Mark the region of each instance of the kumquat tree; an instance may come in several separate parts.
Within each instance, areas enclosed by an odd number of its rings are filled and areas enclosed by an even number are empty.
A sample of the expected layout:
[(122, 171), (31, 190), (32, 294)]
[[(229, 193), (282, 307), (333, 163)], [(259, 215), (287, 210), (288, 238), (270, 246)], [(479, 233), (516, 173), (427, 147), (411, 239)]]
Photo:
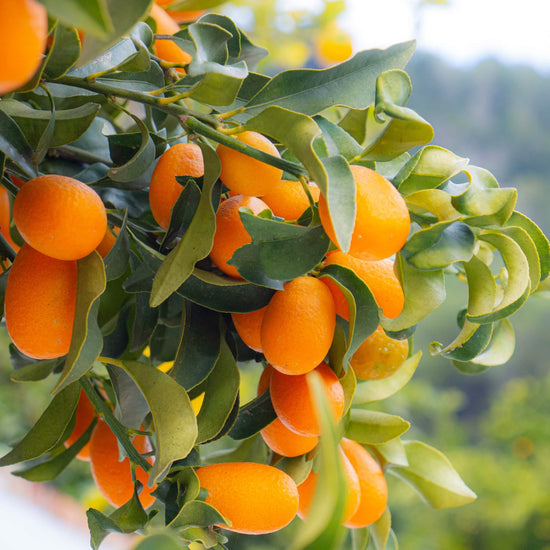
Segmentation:
[[(410, 422), (377, 406), (409, 383), (425, 352), (448, 359), (460, 372), (475, 374), (507, 361), (513, 352), (513, 328), (509, 319), (540, 287), (550, 270), (549, 241), (533, 221), (516, 210), (517, 189), (501, 188), (492, 174), (434, 143), (432, 126), (406, 105), (413, 89), (405, 68), (415, 48), (414, 41), (366, 51), (323, 69), (290, 69), (268, 77), (256, 69), (268, 52), (250, 41), (229, 17), (210, 11), (221, 2), (214, 0), (39, 0), (1, 0), (0, 13), (0, 115), (1, 235), (3, 320), (10, 339), (13, 384), (27, 384), (48, 378), (55, 380), (49, 404), (27, 434), (0, 458), (0, 465), (33, 482), (54, 480), (74, 459), (89, 460), (91, 476), (111, 507), (86, 511), (93, 549), (97, 549), (110, 532), (139, 534), (135, 549), (238, 549), (241, 541), (281, 530), (290, 549), (396, 549), (399, 533), (392, 529), (386, 478), (391, 475), (412, 486), (429, 506), (438, 509), (466, 505), (477, 497), (440, 449), (406, 437)], [(460, 280), (465, 293), (454, 340), (415, 349), (414, 328), (445, 301), (448, 279)], [(243, 379), (253, 377), (253, 392), (243, 390)]]

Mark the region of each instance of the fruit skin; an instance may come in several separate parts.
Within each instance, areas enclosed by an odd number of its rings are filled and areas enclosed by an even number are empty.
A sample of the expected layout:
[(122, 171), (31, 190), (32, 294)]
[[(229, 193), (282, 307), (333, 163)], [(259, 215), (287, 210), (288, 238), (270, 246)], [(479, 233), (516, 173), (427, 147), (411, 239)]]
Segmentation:
[(395, 373), (407, 358), (409, 347), (407, 340), (398, 340), (388, 337), (380, 325), (374, 333), (365, 339), (352, 356), (350, 363), (358, 379), (363, 380), (376, 380), (388, 377)]
[(9, 196), (8, 192), (4, 186), (0, 186), (0, 231), (6, 240), (15, 251), (17, 252), (20, 248), (13, 240), (10, 233), (10, 203)]
[(0, 7), (0, 49), (3, 53), (0, 57), (0, 95), (16, 90), (29, 81), (39, 67), (46, 47), (48, 31), (48, 20), (46, 8), (40, 3), (35, 0), (2, 0)]
[[(410, 218), (407, 205), (397, 189), (385, 178), (373, 170), (362, 166), (350, 165), (356, 186), (356, 217), (349, 251), (350, 255), (361, 259), (371, 261), (387, 258), (400, 250), (407, 240), (410, 228)], [(321, 196), (319, 200), (319, 214), (323, 228), (333, 243), (338, 244), (336, 238), (325, 198)]]
[(229, 530), (245, 534), (264, 534), (276, 531), (286, 526), (296, 515), (298, 508), (298, 491), (295, 483), (290, 476), (281, 470), (269, 465), (247, 462), (235, 462), (231, 463), (221, 463), (204, 466), (195, 470), (201, 485), (209, 493), (205, 501), (214, 507), (231, 522), (231, 526), (219, 525)]
[[(68, 447), (75, 443), (83, 434), (88, 428), (96, 416), (95, 408), (82, 389), (80, 393), (76, 409), (75, 425), (72, 432), (64, 443), (65, 447)], [(83, 447), (75, 457), (86, 462), (90, 460), (90, 441)]]
[(157, 4), (167, 10), (167, 13), (178, 23), (188, 23), (194, 21), (204, 14), (207, 10), (190, 10), (184, 11), (176, 10), (172, 10), (169, 8), (170, 4), (174, 4), (175, 0), (156, 0), (156, 4)]
[[(220, 178), (226, 187), (232, 192), (245, 195), (260, 197), (268, 192), (272, 186), (281, 180), (282, 170), (262, 162), (228, 147), (220, 144), (216, 150), (221, 163), (221, 171)], [(280, 157), (278, 150), (265, 136), (253, 131), (244, 131), (236, 136), (237, 140), (276, 157)]]
[(358, 476), (360, 485), (361, 495), (359, 505), (356, 512), (348, 521), (344, 522), (345, 526), (351, 528), (360, 528), (370, 525), (379, 519), (386, 509), (388, 493), (386, 481), (380, 465), (376, 461), (360, 444), (350, 439), (342, 438), (340, 445)]
[[(344, 266), (355, 272), (357, 276), (365, 282), (371, 291), (378, 305), (385, 316), (392, 319), (397, 317), (402, 312), (404, 305), (404, 295), (401, 284), (394, 271), (394, 262), (389, 259), (374, 261), (364, 261), (339, 251), (333, 251), (328, 254), (325, 261), (325, 266), (333, 264)], [(349, 321), (349, 308), (344, 295), (338, 286), (327, 277), (321, 279), (330, 290), (335, 302), (337, 314)]]
[[(321, 425), (314, 398), (314, 394), (310, 388), (310, 373), (299, 375), (287, 375), (275, 370), (271, 377), (270, 388), (272, 404), (279, 418), (286, 427), (299, 434), (309, 436), (317, 436), (321, 434)], [(344, 390), (338, 378), (334, 372), (326, 363), (322, 362), (314, 371), (319, 375), (324, 392), (335, 422), (339, 421), (343, 414), (345, 402)]]
[(272, 366), (283, 373), (296, 375), (303, 374), (312, 370), (323, 361), (332, 343), (336, 320), (334, 300), (329, 290), (320, 280), (313, 277), (301, 276), (285, 284), (283, 290), (276, 291), (268, 304), (261, 327), (261, 342), (265, 357)]
[[(98, 420), (90, 440), (90, 463), (92, 476), (98, 488), (109, 503), (116, 507), (120, 507), (132, 498), (134, 489), (129, 458), (125, 457), (119, 462), (119, 450), (117, 438), (104, 420)], [(136, 469), (136, 479), (142, 483), (143, 488), (138, 498), (145, 509), (154, 502), (155, 497), (150, 494), (156, 487), (151, 488), (147, 486), (149, 475), (139, 465)], [(146, 436), (138, 435), (133, 438), (133, 446), (142, 454), (151, 451), (151, 446)], [(153, 461), (148, 457), (149, 462)]]
[[(153, 50), (158, 57), (166, 62), (182, 64), (188, 64), (191, 60), (191, 55), (186, 52), (182, 49), (171, 39), (156, 39), (153, 46)], [(157, 26), (156, 34), (163, 35), (172, 35), (176, 33), (180, 30), (178, 23), (163, 8), (156, 4), (153, 4), (150, 14)], [(184, 68), (177, 68), (178, 72), (185, 73)]]
[(73, 178), (51, 174), (37, 177), (25, 183), (15, 197), (13, 208), (13, 217), (18, 230), (24, 240), (34, 248), (45, 255), (62, 260), (74, 260), (82, 258), (91, 253), (103, 239), (107, 226), (107, 220), (105, 208), (99, 195), (89, 186)]
[[(261, 436), (268, 447), (277, 454), (288, 457), (293, 457), (302, 455), (312, 450), (317, 444), (319, 440), (319, 436), (308, 436), (297, 434), (286, 427), (278, 417), (273, 422), (260, 431)], [(259, 380), (258, 389), (258, 395), (267, 390), (270, 384), (271, 377), (274, 370), (270, 365), (266, 365)]]
[[(274, 215), (289, 220), (294, 220), (299, 218), (310, 205), (308, 198), (299, 181), (291, 180), (281, 180), (271, 186), (269, 190), (262, 196), (262, 200), (270, 207)], [(320, 190), (316, 184), (308, 182), (307, 186), (315, 203), (319, 200)]]
[[(359, 506), (361, 495), (359, 478), (351, 463), (340, 447), (339, 450), (339, 455), (346, 485), (346, 503), (341, 522), (346, 523), (356, 512)], [(314, 497), (319, 477), (319, 473), (317, 473), (312, 470), (304, 482), (298, 485), (299, 499), (299, 504), (298, 515), (301, 519), (306, 520), (308, 516)]]
[(104, 260), (114, 245), (116, 241), (116, 234), (117, 236), (121, 228), (114, 226), (112, 230), (107, 229), (104, 236), (102, 240), (96, 248), (97, 251)]
[(241, 220), (239, 212), (239, 208), (243, 207), (249, 209), (256, 215), (265, 210), (269, 210), (268, 206), (260, 199), (256, 197), (241, 195), (235, 195), (224, 201), (220, 204), (216, 216), (216, 229), (214, 237), (213, 244), (210, 254), (210, 258), (219, 269), (228, 275), (235, 278), (242, 279), (236, 267), (227, 263), (231, 258), (237, 249), (253, 241)]
[(64, 356), (69, 350), (75, 313), (77, 273), (76, 262), (59, 260), (46, 256), (35, 250), (29, 244), (23, 244), (10, 269), (6, 285), (5, 300), (5, 317), (7, 330), (15, 346), (27, 356), (38, 359), (50, 359)]
[(262, 307), (258, 310), (245, 313), (231, 313), (231, 317), (237, 332), (245, 344), (250, 348), (258, 352), (262, 353), (261, 340), (261, 326), (267, 306)]
[(183, 176), (202, 177), (204, 173), (204, 166), (202, 152), (198, 145), (191, 143), (180, 143), (171, 147), (160, 156), (152, 174), (149, 189), (149, 202), (153, 216), (161, 228), (168, 230), (172, 209), (184, 187), (176, 181), (176, 176)]

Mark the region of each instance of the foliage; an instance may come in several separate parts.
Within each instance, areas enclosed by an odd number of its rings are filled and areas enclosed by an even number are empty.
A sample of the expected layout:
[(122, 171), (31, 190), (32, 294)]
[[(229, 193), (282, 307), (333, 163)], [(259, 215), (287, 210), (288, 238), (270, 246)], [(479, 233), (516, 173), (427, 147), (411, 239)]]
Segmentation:
[[(339, 548), (346, 536), (337, 522), (345, 498), (337, 467), (337, 444), (342, 431), (370, 448), (381, 461), (387, 475), (405, 480), (434, 508), (456, 507), (476, 499), (449, 461), (438, 449), (416, 440), (400, 440), (409, 422), (377, 406), (406, 386), (418, 366), (421, 353), (415, 350), (397, 373), (388, 379), (357, 383), (348, 364), (352, 352), (381, 322), (386, 331), (405, 338), (446, 300), (446, 279), (456, 278), (467, 285), (467, 299), (457, 312), (460, 325), (452, 343), (433, 343), (431, 353), (448, 358), (462, 372), (477, 373), (504, 362), (510, 357), (511, 315), (520, 309), (550, 271), (550, 248), (544, 235), (530, 219), (516, 211), (516, 190), (500, 187), (491, 173), (430, 142), (434, 133), (429, 123), (407, 106), (412, 84), (403, 70), (414, 50), (413, 42), (359, 53), (347, 61), (324, 70), (287, 70), (270, 77), (254, 71), (265, 52), (252, 44), (228, 17), (210, 14), (183, 28), (173, 40), (193, 56), (183, 75), (153, 54), (154, 24), (146, 18), (151, 2), (86, 2), (71, 0), (62, 14), (45, 1), (50, 11), (53, 41), (41, 69), (29, 85), (0, 101), (3, 184), (13, 194), (18, 193), (9, 176), (27, 179), (48, 171), (72, 176), (96, 187), (108, 209), (110, 223), (121, 229), (105, 262), (95, 252), (78, 262), (78, 295), (73, 341), (67, 358), (46, 362), (34, 361), (13, 349), (14, 381), (54, 380), (53, 397), (27, 435), (0, 459), (0, 466), (24, 462), (20, 475), (29, 477), (37, 464), (48, 472), (74, 449), (64, 449), (81, 387), (134, 463), (148, 465), (132, 446), (128, 436), (143, 427), (153, 438), (155, 458), (149, 481), (156, 484), (161, 513), (143, 511), (136, 497), (108, 516), (94, 509), (87, 511), (94, 549), (108, 533), (148, 530), (168, 547), (188, 547), (191, 540), (206, 548), (226, 548), (226, 537), (214, 527), (221, 515), (202, 502), (192, 468), (202, 463), (236, 460), (271, 461), (298, 479), (311, 464), (311, 455), (290, 461), (271, 455), (255, 434), (269, 421), (270, 400), (247, 403), (239, 397), (240, 380), (244, 361), (263, 358), (246, 350), (232, 328), (228, 313), (253, 311), (264, 306), (284, 282), (308, 273), (333, 279), (346, 293), (351, 321), (340, 323), (328, 358), (346, 390), (349, 412), (337, 427), (321, 406), (323, 433), (317, 452), (325, 468), (323, 483), (330, 498), (314, 502), (315, 515), (304, 526), (291, 525), (292, 548)], [(242, 212), (241, 218), (253, 240), (231, 260), (246, 280), (236, 281), (220, 275), (207, 259), (215, 230), (215, 211), (223, 192), (214, 144), (222, 144), (284, 170), (290, 178), (316, 181), (326, 199), (338, 241), (344, 251), (352, 233), (355, 208), (350, 162), (372, 167), (390, 179), (406, 200), (415, 228), (395, 261), (405, 294), (405, 311), (393, 321), (380, 316), (369, 288), (351, 270), (319, 266), (329, 245), (319, 221), (316, 204), (295, 224)], [(187, 186), (190, 206), (179, 200), (166, 233), (152, 219), (145, 190), (156, 160), (168, 145), (187, 139), (200, 144), (206, 167), (203, 179)], [(395, 539), (388, 510), (376, 524), (352, 535), (355, 548), (364, 548), (370, 536), (376, 549), (391, 548)], [(280, 158), (237, 144), (230, 135), (244, 129), (265, 133), (279, 146)], [(204, 393), (203, 405), (196, 416), (190, 400)], [(213, 4), (181, 0), (183, 8), (209, 7)], [(14, 251), (2, 241), (4, 258), (14, 260)], [(169, 374), (153, 367), (173, 360)], [(75, 28), (87, 33), (82, 47)]]

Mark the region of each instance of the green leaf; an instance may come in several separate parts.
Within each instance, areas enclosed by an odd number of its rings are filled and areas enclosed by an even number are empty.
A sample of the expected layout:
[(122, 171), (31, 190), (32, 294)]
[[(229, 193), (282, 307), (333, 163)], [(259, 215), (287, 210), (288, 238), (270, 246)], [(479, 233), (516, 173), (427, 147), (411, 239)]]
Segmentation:
[(475, 242), (475, 237), (472, 231), (466, 224), (456, 221), (447, 221), (434, 224), (428, 228), (419, 230), (411, 236), (399, 253), (414, 267), (421, 270), (434, 270), (446, 267), (456, 262), (470, 260), (474, 252)]
[(204, 9), (209, 9), (217, 6), (224, 3), (224, 0), (174, 0), (170, 7), (173, 10), (179, 10), (184, 11)]
[(336, 156), (341, 155), (349, 161), (361, 155), (362, 151), (361, 147), (353, 137), (339, 126), (328, 120), (322, 116), (315, 116), (314, 120), (321, 130), (323, 139), (325, 143), (329, 156)]
[(373, 524), (369, 528), (374, 546), (375, 550), (390, 550), (387, 544), (391, 533), (391, 515), (387, 506), (382, 516)]
[(392, 466), (389, 471), (409, 484), (421, 495), (426, 502), (436, 509), (442, 509), (460, 506), (471, 502), (478, 497), (466, 485), (447, 458), (438, 450), (419, 441), (408, 441), (404, 442), (409, 463), (409, 467), (402, 467)]
[(419, 352), (408, 358), (400, 368), (392, 375), (384, 379), (358, 382), (357, 387), (352, 403), (354, 405), (361, 405), (375, 401), (379, 401), (387, 398), (396, 393), (406, 385), (412, 377), (419, 363), (422, 353)]
[(217, 524), (229, 524), (232, 523), (225, 518), (213, 507), (205, 502), (197, 500), (194, 500), (187, 503), (183, 506), (178, 514), (168, 526), (172, 529), (182, 529), (191, 526), (205, 527)]
[[(276, 289), (283, 289), (282, 281), (287, 281), (306, 274), (316, 267), (326, 255), (330, 242), (321, 225), (306, 227), (290, 224), (254, 215), (241, 210), (240, 217), (245, 228), (252, 239), (251, 243), (239, 248), (228, 262), (231, 265), (235, 266), (243, 278), (253, 283)], [(288, 262), (288, 258), (292, 258), (292, 262)]]
[(400, 438), (396, 438), (377, 445), (376, 450), (383, 458), (386, 463), (401, 466), (408, 466), (408, 461), (404, 445)]
[(478, 238), (494, 246), (500, 253), (506, 267), (507, 280), (504, 286), (504, 291), (500, 302), (494, 310), (486, 314), (474, 315), (467, 314), (468, 319), (473, 322), (482, 324), (494, 322), (510, 315), (522, 306), (529, 295), (530, 291), (529, 264), (526, 257), (521, 248), (512, 238), (500, 232), (488, 230), (480, 234)]
[[(75, 108), (55, 111), (55, 126), (53, 126), (53, 133), (49, 142), (49, 147), (56, 147), (74, 142), (85, 133), (100, 110), (100, 105), (92, 102)], [(37, 110), (19, 101), (7, 99), (0, 102), (0, 110), (10, 116), (19, 126), (31, 146), (36, 147), (44, 133), (51, 124), (52, 110)]]
[(105, 38), (113, 28), (107, 7), (107, 0), (64, 0), (62, 3), (57, 0), (41, 0), (41, 3), (45, 5), (50, 16), (57, 18), (63, 23), (71, 27), (75, 27), (100, 38)]
[(60, 443), (76, 409), (80, 391), (78, 384), (71, 384), (55, 395), (46, 409), (34, 425), (20, 442), (10, 451), (0, 459), (0, 467), (18, 463), (40, 457)]
[(452, 195), (441, 189), (426, 189), (413, 192), (406, 196), (405, 200), (412, 214), (424, 215), (426, 211), (433, 214), (439, 221), (455, 220), (462, 215), (452, 205)]
[(312, 180), (316, 182), (327, 200), (332, 221), (339, 247), (344, 251), (348, 251), (355, 220), (355, 183), (349, 166), (343, 156), (332, 156), (321, 160), (314, 149), (314, 142), (321, 134), (321, 130), (312, 118), (278, 107), (269, 107), (256, 116), (246, 122), (247, 128), (270, 136), (285, 145), (288, 149), (306, 168)]
[(153, 286), (151, 294), (151, 307), (157, 307), (182, 285), (192, 273), (195, 263), (208, 255), (211, 249), (215, 231), (215, 213), (213, 205), (215, 193), (220, 191), (217, 183), (220, 172), (220, 163), (216, 153), (211, 146), (201, 143), (205, 169), (201, 199), (191, 224), (179, 243), (170, 253), (159, 268), (153, 281)]
[(403, 288), (405, 299), (404, 309), (396, 319), (382, 319), (381, 323), (387, 331), (396, 332), (406, 329), (415, 325), (440, 306), (445, 299), (446, 294), (443, 270), (421, 271), (413, 267), (398, 254), (395, 262)]
[(453, 198), (452, 203), (455, 209), (468, 216), (464, 221), (470, 225), (483, 226), (496, 224), (503, 225), (513, 213), (517, 198), (517, 190), (513, 188), (499, 188), (498, 183), (492, 174), (487, 170), (473, 166), (470, 166), (464, 170), (470, 182), (470, 186), (466, 192)]
[(99, 298), (106, 288), (106, 279), (103, 261), (96, 251), (95, 251), (84, 258), (77, 261), (77, 294), (73, 332), (70, 349), (59, 380), (55, 388), (56, 392), (77, 380), (89, 370), (101, 352), (103, 345), (102, 335), (97, 322), (97, 318), (99, 306)]
[(169, 531), (153, 534), (139, 539), (139, 540), (132, 550), (181, 550), (181, 543), (177, 536)]
[(232, 312), (243, 313), (257, 310), (264, 306), (268, 303), (274, 292), (273, 290), (265, 287), (251, 284), (245, 281), (240, 281), (195, 268), (186, 281), (179, 287), (177, 292), (194, 303), (219, 312)]
[(466, 168), (469, 160), (462, 158), (447, 150), (437, 146), (426, 146), (418, 151), (403, 167), (398, 173), (393, 180), (394, 185), (398, 188), (401, 194), (407, 195), (413, 192), (425, 189), (433, 189), (437, 188), (454, 176)]
[(365, 528), (355, 528), (350, 531), (351, 535), (351, 541), (352, 545), (351, 550), (367, 550), (368, 542), (369, 544), (370, 534), (369, 530), (366, 526)]
[[(0, 134), (0, 151), (15, 163), (30, 179), (37, 175), (35, 166), (32, 163), (34, 152), (27, 141), (24, 134), (13, 118), (0, 109), (0, 126), (3, 130)], [(7, 100), (2, 100), (2, 105)]]
[(55, 28), (51, 50), (44, 69), (44, 73), (49, 78), (54, 80), (62, 76), (75, 64), (79, 57), (81, 48), (79, 36), (76, 29), (58, 24)]
[(350, 412), (350, 417), (349, 422), (346, 428), (346, 437), (363, 444), (377, 445), (391, 440), (405, 433), (410, 428), (410, 423), (398, 416), (388, 414), (376, 411), (371, 411), (363, 409), (352, 408)]
[(173, 462), (185, 458), (194, 447), (197, 434), (197, 425), (195, 415), (188, 396), (184, 388), (163, 372), (145, 364), (133, 361), (128, 361), (120, 365), (132, 378), (143, 394), (150, 408), (155, 428), (156, 440), (156, 458), (150, 476), (150, 484), (157, 483), (166, 473)]
[(230, 415), (237, 398), (240, 380), (239, 370), (226, 342), (222, 338), (221, 343), (220, 354), (214, 368), (205, 382), (203, 403), (197, 417), (198, 431), (197, 444), (213, 439), (220, 433)]
[(510, 226), (502, 228), (502, 233), (512, 238), (518, 244), (525, 255), (528, 262), (529, 270), (530, 285), (531, 293), (535, 291), (541, 279), (541, 267), (538, 250), (531, 236), (521, 227)]
[[(124, 0), (105, 0), (108, 12), (108, 16), (112, 22), (112, 28), (106, 28), (106, 34), (100, 37), (92, 36), (87, 36), (84, 42), (80, 59), (81, 64), (95, 58), (104, 52), (118, 40), (122, 36), (126, 34), (140, 21), (148, 14), (152, 4), (152, 0), (133, 0), (131, 4)], [(81, 0), (80, 3), (84, 3), (88, 0)]]
[(274, 420), (277, 416), (273, 408), (269, 392), (267, 390), (259, 396), (255, 398), (239, 409), (239, 413), (235, 423), (228, 434), (232, 439), (239, 440), (249, 438), (264, 428)]
[(57, 454), (52, 458), (46, 461), (23, 470), (18, 470), (11, 473), (14, 475), (25, 479), (28, 481), (40, 482), (45, 481), (50, 481), (54, 479), (74, 460), (77, 455), (88, 442), (90, 438), (93, 429), (96, 423), (94, 420), (85, 432), (80, 436), (76, 442), (67, 449)]
[(188, 391), (197, 386), (207, 378), (215, 366), (220, 354), (220, 326), (219, 315), (210, 310), (187, 302), (185, 313), (185, 320), (182, 335), (172, 369), (171, 376)]
[(111, 533), (122, 533), (122, 531), (115, 521), (96, 509), (91, 508), (86, 511), (86, 513), (91, 539), (90, 543), (93, 550), (98, 550), (104, 539)]
[(376, 49), (360, 52), (347, 61), (326, 69), (301, 69), (285, 71), (277, 75), (245, 105), (250, 114), (257, 114), (267, 107), (275, 105), (308, 115), (315, 115), (327, 108), (339, 105), (357, 109), (365, 108), (374, 101), (376, 79), (381, 72), (393, 68), (403, 68), (411, 57), (415, 47), (416, 42), (412, 41), (394, 45), (384, 50)]

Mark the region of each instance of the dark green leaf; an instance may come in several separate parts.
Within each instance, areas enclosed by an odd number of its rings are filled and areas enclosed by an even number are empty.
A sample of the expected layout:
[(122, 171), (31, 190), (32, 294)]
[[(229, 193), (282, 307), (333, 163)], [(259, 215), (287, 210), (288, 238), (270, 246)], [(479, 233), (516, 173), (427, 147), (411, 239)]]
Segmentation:
[[(0, 109), (0, 126), (3, 130), (0, 134), (0, 151), (12, 160), (30, 179), (36, 175), (36, 169), (31, 160), (34, 154), (33, 150), (28, 143), (24, 134), (13, 118)], [(3, 99), (2, 104), (7, 101)]]
[(55, 29), (51, 51), (44, 68), (44, 72), (49, 78), (54, 79), (61, 77), (76, 63), (80, 54), (80, 40), (76, 29), (58, 24)]
[(234, 425), (229, 432), (229, 436), (233, 439), (239, 440), (248, 438), (257, 433), (273, 421), (277, 416), (273, 408), (270, 397), (269, 392), (266, 391), (240, 408), (238, 417)]
[(104, 539), (111, 533), (122, 533), (121, 529), (116, 522), (101, 512), (92, 508), (91, 508), (86, 511), (87, 520), (91, 538), (90, 544), (94, 550), (98, 550)]

